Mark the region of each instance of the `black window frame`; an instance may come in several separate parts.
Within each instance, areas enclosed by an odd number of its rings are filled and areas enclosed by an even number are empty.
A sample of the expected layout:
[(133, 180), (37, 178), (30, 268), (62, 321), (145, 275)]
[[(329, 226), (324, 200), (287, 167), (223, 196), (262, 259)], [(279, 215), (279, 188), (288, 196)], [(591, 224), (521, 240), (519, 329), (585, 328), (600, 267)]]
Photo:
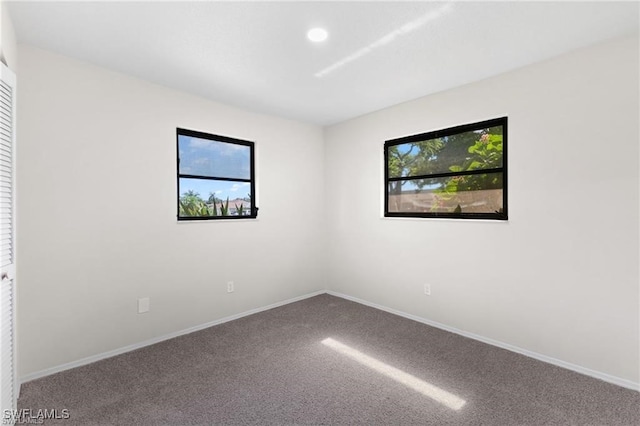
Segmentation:
[[(399, 218), (435, 218), (458, 219), (471, 219), (508, 220), (508, 178), (507, 174), (508, 126), (508, 116), (462, 125), (389, 140), (384, 142), (384, 217)], [(502, 167), (496, 168), (454, 172), (448, 172), (411, 176), (398, 177), (390, 178), (389, 173), (389, 147), (413, 142), (417, 142), (485, 129), (498, 126), (503, 126), (503, 148)], [(417, 179), (435, 178), (481, 174), (487, 173), (502, 173), (503, 180), (502, 195), (502, 210), (491, 213), (485, 212), (389, 212), (390, 182)]]
[[(176, 128), (176, 164), (177, 178), (176, 182), (177, 198), (177, 207), (176, 216), (178, 221), (226, 220), (256, 219), (258, 214), (258, 208), (256, 204), (255, 150), (255, 142), (240, 139), (232, 137), (213, 134), (181, 128)], [(207, 176), (202, 175), (180, 174), (180, 136), (186, 136), (215, 141), (216, 142), (234, 144), (250, 147), (250, 175), (249, 179)], [(233, 182), (241, 182), (250, 184), (251, 203), (250, 210), (250, 214), (246, 215), (210, 216), (180, 216), (180, 178), (209, 180)]]

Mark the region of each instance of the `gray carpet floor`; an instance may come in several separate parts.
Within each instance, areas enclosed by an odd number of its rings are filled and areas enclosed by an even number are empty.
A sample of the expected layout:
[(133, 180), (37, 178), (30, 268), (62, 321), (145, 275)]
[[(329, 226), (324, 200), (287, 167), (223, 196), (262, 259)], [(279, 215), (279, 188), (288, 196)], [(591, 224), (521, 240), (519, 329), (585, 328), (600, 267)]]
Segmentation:
[(18, 409), (68, 409), (70, 419), (44, 421), (48, 425), (338, 425), (347, 424), (380, 425), (640, 425), (640, 393), (623, 388), (375, 309), (329, 295), (321, 295), (160, 343), (105, 360), (23, 384)]

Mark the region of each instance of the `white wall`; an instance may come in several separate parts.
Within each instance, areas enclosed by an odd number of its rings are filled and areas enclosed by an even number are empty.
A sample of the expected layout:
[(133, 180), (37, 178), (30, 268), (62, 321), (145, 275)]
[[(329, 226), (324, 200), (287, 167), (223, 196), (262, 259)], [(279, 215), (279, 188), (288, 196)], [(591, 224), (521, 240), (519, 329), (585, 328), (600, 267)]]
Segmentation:
[[(330, 127), (325, 132), (325, 186), (328, 209), (329, 280), (331, 290), (365, 300), (637, 384), (639, 379), (639, 182), (638, 38), (629, 38), (609, 42), (487, 80), (409, 102)], [(381, 219), (382, 148), (384, 140), (502, 116), (509, 116), (509, 222)], [(432, 296), (423, 295), (424, 282), (432, 285)]]
[[(241, 111), (21, 44), (19, 48), (18, 171), (18, 333), (20, 377), (125, 346), (325, 288), (322, 238), (324, 229), (322, 128)], [(176, 223), (176, 126), (256, 141), (259, 220), (214, 222)], [(151, 312), (137, 315), (137, 298), (151, 297)], [(235, 280), (235, 293), (226, 293), (226, 281)]]
[(12, 21), (6, 6), (6, 2), (0, 0), (0, 60), (4, 63), (11, 69), (15, 71), (17, 66), (17, 50), (16, 37)]
[[(620, 39), (484, 81), (406, 103), (325, 129), (312, 126), (234, 109), (27, 46), (19, 47), (18, 174), (18, 336), (20, 377), (261, 306), (327, 288), (638, 384), (639, 380), (639, 171), (638, 39)], [(495, 117), (509, 115), (509, 222), (381, 219), (382, 143), (387, 139)], [(175, 130), (177, 126), (257, 141), (260, 219), (238, 223), (175, 223)], [(136, 298), (151, 296), (151, 313), (136, 314)], [(226, 280), (236, 280), (236, 293), (225, 293)], [(422, 295), (423, 283), (432, 284), (432, 296)]]

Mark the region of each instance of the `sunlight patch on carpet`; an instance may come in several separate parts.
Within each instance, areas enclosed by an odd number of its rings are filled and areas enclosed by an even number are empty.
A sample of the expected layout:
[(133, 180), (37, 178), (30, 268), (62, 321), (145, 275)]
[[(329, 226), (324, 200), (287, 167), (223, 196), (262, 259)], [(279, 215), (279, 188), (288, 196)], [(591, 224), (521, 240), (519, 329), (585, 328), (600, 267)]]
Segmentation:
[(331, 338), (326, 338), (320, 342), (330, 348), (385, 376), (394, 380), (444, 405), (453, 410), (460, 410), (466, 403), (466, 401), (453, 394), (403, 371), (389, 365), (335, 340)]

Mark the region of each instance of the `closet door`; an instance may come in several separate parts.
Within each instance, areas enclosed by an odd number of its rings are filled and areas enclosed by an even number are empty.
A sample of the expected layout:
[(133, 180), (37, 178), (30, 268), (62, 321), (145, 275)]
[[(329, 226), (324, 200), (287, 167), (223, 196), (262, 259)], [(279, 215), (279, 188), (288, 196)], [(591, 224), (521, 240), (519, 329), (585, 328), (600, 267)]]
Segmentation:
[(1, 271), (0, 294), (0, 402), (1, 406), (0, 417), (4, 417), (6, 410), (14, 410), (16, 405), (14, 354), (14, 330), (15, 248), (15, 158), (14, 154), (15, 140), (15, 76), (4, 64), (0, 63), (0, 267)]

